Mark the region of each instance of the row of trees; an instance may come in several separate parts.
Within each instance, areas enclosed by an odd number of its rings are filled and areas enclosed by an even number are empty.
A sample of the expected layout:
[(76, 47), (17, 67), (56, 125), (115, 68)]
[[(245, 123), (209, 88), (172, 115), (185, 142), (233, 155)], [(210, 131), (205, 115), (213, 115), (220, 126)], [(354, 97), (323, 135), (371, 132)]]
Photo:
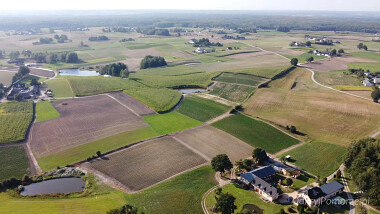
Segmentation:
[(95, 36), (89, 37), (89, 39), (87, 40), (92, 41), (106, 41), (110, 39), (108, 37), (103, 35), (104, 36)]
[(30, 69), (28, 67), (24, 66), (20, 66), (18, 71), (12, 78), (12, 83), (13, 83), (19, 80), (25, 75), (30, 73)]
[(67, 39), (68, 41), (68, 36), (63, 34), (59, 35), (56, 34), (54, 37), (57, 41), (59, 43), (64, 43)]
[(74, 63), (78, 63), (80, 60), (76, 52), (68, 52), (70, 53), (65, 52), (60, 54), (52, 53), (47, 55), (42, 53), (38, 54), (38, 59), (36, 59), (36, 61), (43, 62), (45, 62), (49, 64), (55, 64), (59, 62)]
[(376, 206), (380, 206), (380, 180), (379, 182), (380, 174), (380, 140), (372, 138), (365, 138), (353, 142), (348, 149), (346, 154), (344, 163), (348, 171), (351, 175), (353, 180), (359, 189), (363, 191), (366, 197), (370, 199), (369, 203)]
[(215, 42), (210, 42), (208, 38), (203, 38), (201, 39), (200, 39), (195, 42), (194, 41), (193, 47), (207, 47), (214, 46), (221, 47), (224, 45), (218, 42), (214, 43)]
[(140, 33), (147, 35), (153, 35), (166, 36), (170, 36), (169, 30), (168, 29), (164, 29), (148, 28), (139, 28), (138, 27), (137, 32)]
[(102, 68), (99, 72), (102, 75), (109, 75), (124, 78), (128, 78), (129, 76), (128, 66), (123, 63), (111, 63), (113, 64), (109, 64), (103, 67)]
[(143, 58), (140, 64), (140, 69), (143, 69), (152, 68), (166, 66), (167, 64), (164, 58), (159, 56), (154, 56), (148, 55)]

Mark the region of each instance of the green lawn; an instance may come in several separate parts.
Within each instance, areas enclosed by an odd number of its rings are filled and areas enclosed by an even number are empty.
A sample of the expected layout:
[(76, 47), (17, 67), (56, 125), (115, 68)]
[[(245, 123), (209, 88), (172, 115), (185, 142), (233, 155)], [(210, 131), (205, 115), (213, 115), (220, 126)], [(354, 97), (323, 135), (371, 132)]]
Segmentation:
[(53, 79), (46, 82), (45, 82), (47, 85), (52, 91), (54, 96), (57, 97), (73, 97), (74, 95), (73, 91), (71, 89), (69, 83), (66, 79)]
[(344, 147), (332, 144), (316, 141), (314, 141), (294, 149), (281, 155), (282, 156), (290, 155), (292, 159), (297, 166), (306, 170), (314, 175), (318, 176), (326, 177), (335, 171), (340, 165), (343, 161), (343, 156), (346, 150)]
[(367, 59), (380, 61), (380, 54), (375, 52), (353, 52), (355, 53), (350, 53), (350, 55), (361, 58)]
[(32, 121), (33, 115), (33, 101), (18, 102), (14, 101), (12, 102), (0, 103), (0, 143), (4, 143), (15, 142), (21, 141), (25, 139), (27, 130), (30, 125)]
[(223, 73), (223, 74), (219, 76), (216, 80), (216, 81), (230, 83), (244, 84), (245, 85), (256, 86), (264, 80), (263, 78), (256, 76), (247, 74), (233, 73)]
[[(222, 188), (222, 192), (227, 193), (227, 192), (231, 194), (236, 198), (235, 203), (237, 207), (237, 208), (234, 213), (239, 213), (242, 209), (245, 204), (254, 204), (258, 206), (262, 209), (263, 209), (265, 213), (269, 213), (274, 214), (280, 211), (281, 208), (287, 207), (279, 204), (271, 203), (266, 203), (262, 200), (260, 199), (258, 194), (256, 192), (249, 190), (245, 190), (237, 187), (233, 184), (228, 184)], [(215, 192), (212, 192), (206, 199), (206, 206), (210, 213), (211, 213), (210, 208), (214, 206), (215, 206), (216, 202), (215, 197)]]
[(212, 124), (213, 126), (229, 133), (251, 145), (254, 147), (259, 147), (264, 149), (268, 152), (272, 154), (277, 152), (292, 145), (296, 144), (300, 141), (287, 135), (273, 127), (265, 123), (251, 118), (241, 114), (237, 114), (224, 119)]
[(199, 121), (205, 122), (218, 116), (228, 111), (229, 107), (211, 100), (202, 98), (195, 96), (193, 96), (189, 95), (191, 96), (186, 96), (185, 99), (180, 107), (177, 111), (180, 113), (190, 117)]
[(163, 214), (195, 213), (203, 213), (201, 206), (201, 200), (203, 195), (207, 190), (216, 185), (216, 182), (214, 178), (215, 173), (210, 166), (205, 166), (174, 178), (168, 181), (143, 191), (139, 193), (128, 195), (127, 199), (130, 203), (146, 213)]
[(202, 123), (189, 117), (184, 115), (177, 112), (170, 112), (170, 113), (154, 115), (148, 115), (143, 117), (143, 118), (157, 133), (162, 134), (168, 134), (180, 131), (194, 127), (202, 125)]
[(18, 145), (16, 146), (12, 146), (0, 147), (0, 183), (4, 180), (9, 179), (14, 177), (19, 179), (23, 176), (29, 174), (28, 167), (29, 167), (29, 163), (28, 158), (23, 146), (22, 145)]
[(103, 153), (143, 140), (158, 136), (158, 135), (152, 128), (148, 127), (142, 129), (130, 131), (122, 133), (102, 139), (89, 143), (72, 148), (55, 154), (42, 157), (37, 160), (41, 168), (45, 171), (50, 170), (59, 166), (64, 166), (78, 162), (86, 159), (96, 154), (97, 151), (101, 151)]
[(288, 58), (288, 59), (297, 58), (299, 61), (299, 63), (304, 63), (308, 61), (306, 60), (310, 57), (313, 57), (315, 61), (326, 58), (325, 56), (318, 56), (313, 54), (306, 53), (296, 56), (285, 54), (280, 54), (282, 55)]
[(36, 122), (40, 122), (48, 120), (57, 118), (60, 116), (59, 112), (55, 109), (51, 103), (46, 101), (43, 101), (36, 104)]

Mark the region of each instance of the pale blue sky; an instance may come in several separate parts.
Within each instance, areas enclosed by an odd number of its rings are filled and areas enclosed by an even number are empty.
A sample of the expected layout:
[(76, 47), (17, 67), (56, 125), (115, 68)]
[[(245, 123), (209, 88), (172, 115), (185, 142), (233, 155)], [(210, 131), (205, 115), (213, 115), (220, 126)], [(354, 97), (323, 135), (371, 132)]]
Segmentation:
[(104, 0), (65, 0), (61, 1), (43, 0), (8, 0), (1, 3), (0, 10), (51, 10), (72, 9), (81, 10), (86, 9), (90, 10), (95, 9), (177, 9), (200, 10), (319, 10), (342, 11), (380, 11), (380, 0), (302, 0), (186, 0)]

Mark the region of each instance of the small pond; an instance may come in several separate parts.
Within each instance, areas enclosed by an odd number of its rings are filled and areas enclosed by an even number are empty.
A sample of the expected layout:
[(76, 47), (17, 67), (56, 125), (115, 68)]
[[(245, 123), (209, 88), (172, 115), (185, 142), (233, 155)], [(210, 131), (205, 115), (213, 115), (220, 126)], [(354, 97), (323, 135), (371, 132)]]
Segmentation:
[(85, 70), (81, 70), (78, 68), (72, 68), (70, 69), (63, 69), (59, 70), (60, 75), (65, 76), (97, 76), (100, 74), (96, 71)]
[(183, 94), (199, 93), (206, 92), (206, 89), (202, 89), (200, 88), (198, 89), (179, 89), (178, 91), (182, 93)]
[(85, 186), (85, 181), (81, 178), (57, 178), (59, 179), (55, 179), (47, 180), (31, 184), (24, 187), (24, 189), (20, 194), (24, 196), (29, 196), (45, 194), (61, 193), (65, 193), (80, 192), (84, 190)]

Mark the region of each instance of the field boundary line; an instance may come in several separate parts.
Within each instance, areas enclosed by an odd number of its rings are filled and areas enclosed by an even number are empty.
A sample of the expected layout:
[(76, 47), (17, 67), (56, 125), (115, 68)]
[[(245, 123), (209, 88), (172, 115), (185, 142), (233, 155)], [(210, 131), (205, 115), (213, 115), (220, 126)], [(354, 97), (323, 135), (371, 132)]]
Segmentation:
[(176, 138), (178, 137), (172, 136), (170, 137), (172, 138), (176, 141), (192, 151), (197, 154), (203, 158), (208, 162), (211, 162), (211, 158), (208, 157), (204, 154), (198, 150), (192, 147), (180, 139)]
[(30, 129), (27, 141), (25, 145), (26, 145), (26, 149), (32, 165), (33, 165), (35, 172), (36, 170), (35, 174), (41, 174), (42, 172), (42, 170), (39, 165), (38, 162), (33, 153), (30, 146), (30, 142), (32, 141), (33, 137), (33, 130), (35, 122), (34, 120), (33, 122)]
[(139, 117), (141, 117), (139, 114), (132, 109), (126, 105), (122, 103), (117, 99), (112, 96), (108, 93), (106, 94), (104, 94), (114, 100), (124, 107), (129, 110), (134, 114)]
[(71, 91), (73, 95), (74, 98), (75, 96), (75, 94), (69, 81), (67, 80), (69, 79), (64, 78), (69, 86)]
[(293, 145), (287, 148), (283, 149), (278, 152), (273, 154), (273, 155), (277, 157), (278, 156), (286, 152), (290, 151), (306, 144), (304, 141), (301, 141), (300, 143)]

